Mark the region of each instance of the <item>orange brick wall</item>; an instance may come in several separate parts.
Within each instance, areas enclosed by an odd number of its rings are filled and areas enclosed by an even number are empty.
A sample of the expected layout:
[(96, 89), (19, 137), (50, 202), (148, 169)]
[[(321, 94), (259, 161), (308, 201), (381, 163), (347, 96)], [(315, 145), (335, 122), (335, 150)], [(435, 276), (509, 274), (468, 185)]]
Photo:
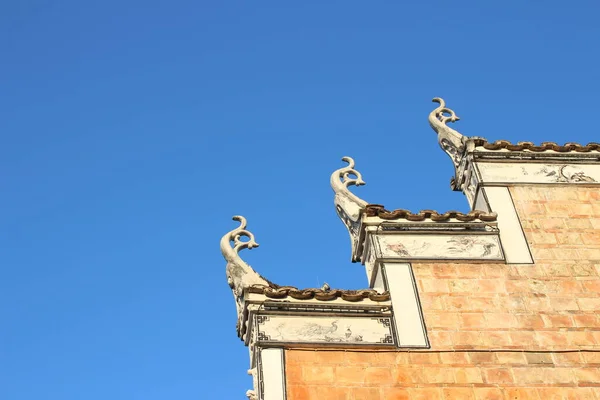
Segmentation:
[(503, 264), (412, 263), (431, 345), (429, 352), (379, 352), (286, 350), (286, 367), (288, 399), (434, 399), (438, 398), (457, 399), (600, 399), (600, 189), (577, 186), (519, 186), (510, 189), (536, 264), (509, 265)]

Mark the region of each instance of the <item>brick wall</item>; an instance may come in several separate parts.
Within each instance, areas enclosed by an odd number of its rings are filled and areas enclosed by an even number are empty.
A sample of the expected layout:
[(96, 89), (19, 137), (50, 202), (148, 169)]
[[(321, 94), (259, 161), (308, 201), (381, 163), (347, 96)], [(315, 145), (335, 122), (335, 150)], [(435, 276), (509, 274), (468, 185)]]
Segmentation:
[(535, 261), (534, 265), (412, 263), (432, 348), (427, 352), (379, 352), (286, 350), (286, 367), (288, 399), (455, 399), (600, 399), (600, 190), (578, 186), (519, 186), (510, 189)]

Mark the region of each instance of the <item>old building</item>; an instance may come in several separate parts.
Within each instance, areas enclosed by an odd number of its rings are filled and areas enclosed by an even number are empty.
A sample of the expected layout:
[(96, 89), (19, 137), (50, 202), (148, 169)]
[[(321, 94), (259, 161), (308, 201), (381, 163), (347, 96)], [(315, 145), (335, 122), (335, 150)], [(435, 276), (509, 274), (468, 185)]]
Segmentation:
[(329, 288), (307, 289), (276, 285), (261, 277), (240, 258), (239, 250), (257, 245), (243, 217), (233, 217), (242, 224), (224, 236), (220, 245), (227, 262), (227, 278), (234, 294), (238, 314), (237, 333), (249, 348), (254, 388), (248, 392), (248, 398), (269, 400), (334, 399), (600, 399), (600, 144), (511, 143), (464, 136), (447, 126), (458, 119), (440, 98), (433, 99), (440, 105), (428, 116), (432, 128), (436, 131), (440, 146), (450, 157), (456, 171), (451, 187), (464, 193), (472, 209), (470, 213), (392, 210), (364, 201), (348, 189), (364, 183), (350, 156), (343, 159), (348, 165), (331, 174), (337, 213), (349, 231), (352, 247), (352, 260), (365, 266), (369, 289), (357, 291), (335, 290)]

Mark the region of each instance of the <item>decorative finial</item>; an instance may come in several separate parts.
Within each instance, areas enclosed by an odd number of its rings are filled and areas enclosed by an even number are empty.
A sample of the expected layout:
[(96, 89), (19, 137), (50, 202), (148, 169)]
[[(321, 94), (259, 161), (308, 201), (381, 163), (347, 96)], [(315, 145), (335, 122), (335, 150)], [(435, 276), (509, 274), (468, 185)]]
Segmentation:
[(334, 203), (338, 215), (347, 228), (351, 237), (352, 251), (353, 255), (352, 260), (355, 261), (357, 252), (358, 239), (361, 214), (368, 204), (367, 202), (359, 198), (348, 189), (349, 185), (360, 186), (365, 184), (360, 173), (354, 169), (355, 163), (352, 157), (342, 157), (342, 161), (347, 162), (348, 165), (333, 172), (330, 179), (331, 186), (335, 193)]
[(450, 122), (455, 122), (460, 119), (452, 109), (447, 108), (444, 100), (437, 97), (431, 101), (441, 104), (429, 114), (429, 122), (434, 131), (438, 134), (438, 141), (441, 147), (451, 158), (455, 167), (456, 176), (458, 179), (458, 170), (464, 155), (466, 139), (468, 138), (446, 125)]
[[(222, 253), (227, 262), (226, 271), (227, 281), (234, 294), (238, 316), (237, 330), (240, 338), (243, 332), (242, 326), (243, 313), (244, 291), (247, 287), (257, 284), (269, 286), (269, 283), (240, 258), (239, 251), (243, 249), (251, 249), (259, 246), (252, 233), (246, 230), (247, 222), (243, 216), (234, 216), (233, 220), (240, 222), (240, 226), (224, 235), (220, 241), (220, 245)], [(246, 241), (241, 241), (242, 236), (249, 239)], [(233, 242), (233, 247), (230, 243)]]
[[(333, 172), (330, 179), (331, 185), (336, 195), (342, 195), (354, 203), (361, 208), (365, 208), (368, 203), (355, 195), (347, 187), (351, 185), (358, 186), (365, 185), (366, 182), (362, 179), (361, 173), (354, 169), (355, 163), (353, 158), (346, 156), (341, 161), (347, 162), (348, 166), (339, 169)], [(356, 178), (351, 178), (352, 174)]]

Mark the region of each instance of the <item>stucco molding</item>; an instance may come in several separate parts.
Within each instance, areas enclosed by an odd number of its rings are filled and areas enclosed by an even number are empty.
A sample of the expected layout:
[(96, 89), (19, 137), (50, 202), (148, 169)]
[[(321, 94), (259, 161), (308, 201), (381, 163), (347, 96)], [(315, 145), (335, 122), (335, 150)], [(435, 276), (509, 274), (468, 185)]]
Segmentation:
[[(256, 272), (252, 267), (242, 260), (239, 255), (239, 251), (245, 249), (251, 249), (260, 246), (255, 240), (254, 234), (247, 230), (247, 220), (242, 216), (234, 216), (233, 220), (240, 222), (240, 226), (232, 230), (223, 236), (220, 242), (220, 246), (223, 256), (227, 262), (226, 267), (226, 275), (228, 284), (232, 291), (235, 301), (237, 313), (237, 320), (236, 329), (239, 337), (243, 339), (244, 331), (244, 297), (246, 289), (253, 285), (269, 285), (270, 283)], [(245, 237), (247, 241), (241, 239)]]
[(357, 246), (359, 239), (360, 222), (361, 216), (368, 203), (354, 194), (349, 190), (349, 186), (360, 186), (365, 184), (360, 172), (355, 169), (355, 162), (353, 158), (346, 156), (341, 159), (348, 164), (347, 166), (336, 170), (331, 174), (330, 181), (331, 186), (335, 194), (334, 201), (336, 212), (348, 230), (350, 236), (353, 256), (354, 261), (354, 255), (358, 251)]

